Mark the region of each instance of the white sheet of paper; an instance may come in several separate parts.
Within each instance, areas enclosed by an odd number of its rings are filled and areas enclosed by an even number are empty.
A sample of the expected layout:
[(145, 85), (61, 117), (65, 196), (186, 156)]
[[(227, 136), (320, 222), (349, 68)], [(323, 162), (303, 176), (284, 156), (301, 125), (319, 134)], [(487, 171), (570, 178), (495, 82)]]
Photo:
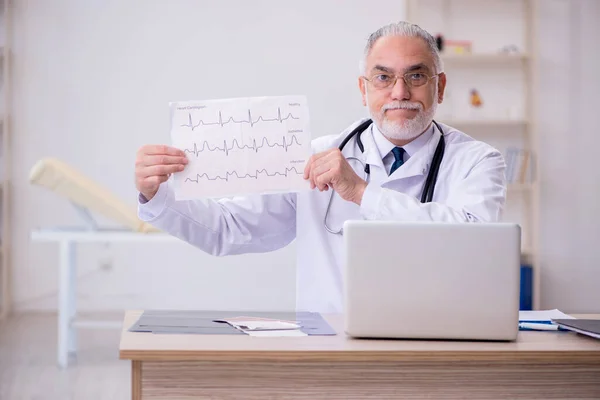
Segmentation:
[(307, 334), (300, 330), (300, 325), (294, 322), (263, 318), (251, 318), (238, 317), (220, 320), (217, 321), (227, 322), (234, 327), (250, 336), (265, 337), (289, 337), (308, 336)]
[(573, 319), (573, 317), (564, 313), (557, 309), (551, 310), (544, 310), (536, 311), (538, 310), (531, 311), (527, 310), (519, 311), (519, 321), (549, 321), (552, 319)]
[(292, 323), (274, 320), (272, 321), (249, 321), (251, 320), (243, 321), (245, 320), (235, 321), (227, 320), (227, 322), (239, 329), (246, 332), (250, 331), (275, 330), (293, 330), (301, 328), (299, 325)]
[(207, 100), (170, 103), (171, 115), (171, 136), (172, 146), (184, 150), (188, 156), (189, 162), (184, 171), (174, 174), (173, 178), (176, 200), (211, 197), (226, 197), (257, 193), (297, 192), (310, 189), (308, 181), (303, 179), (304, 166), (311, 155), (311, 138), (308, 106), (305, 96), (277, 96)]
[(309, 336), (301, 330), (297, 329), (295, 330), (277, 330), (255, 331), (245, 331), (249, 336), (262, 337), (294, 337)]

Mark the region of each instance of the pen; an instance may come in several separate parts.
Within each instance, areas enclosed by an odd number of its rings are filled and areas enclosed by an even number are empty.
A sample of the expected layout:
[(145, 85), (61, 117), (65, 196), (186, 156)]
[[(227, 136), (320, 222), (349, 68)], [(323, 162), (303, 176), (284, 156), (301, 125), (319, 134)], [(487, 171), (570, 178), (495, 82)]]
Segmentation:
[(528, 322), (520, 322), (519, 325), (520, 328), (535, 330), (555, 331), (559, 329), (559, 325), (550, 324), (542, 322), (538, 323)]

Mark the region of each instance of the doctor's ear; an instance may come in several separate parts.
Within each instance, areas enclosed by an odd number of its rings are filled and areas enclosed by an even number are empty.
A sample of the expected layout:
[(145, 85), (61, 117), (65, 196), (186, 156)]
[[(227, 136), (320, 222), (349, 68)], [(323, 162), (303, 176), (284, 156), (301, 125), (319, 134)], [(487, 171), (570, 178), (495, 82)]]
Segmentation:
[(360, 77), (358, 79), (358, 83), (359, 89), (361, 92), (362, 98), (362, 102), (363, 106), (367, 106), (366, 97), (366, 88), (364, 80)]
[(441, 73), (438, 78), (438, 98), (437, 100), (440, 105), (443, 102), (446, 84), (446, 77), (445, 73)]

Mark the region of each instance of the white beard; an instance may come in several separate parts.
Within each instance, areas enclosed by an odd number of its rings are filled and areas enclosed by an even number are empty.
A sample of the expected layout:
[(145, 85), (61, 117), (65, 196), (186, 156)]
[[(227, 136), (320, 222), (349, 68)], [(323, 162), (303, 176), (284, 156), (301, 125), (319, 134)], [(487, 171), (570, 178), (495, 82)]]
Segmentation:
[[(434, 101), (429, 110), (423, 111), (421, 104), (408, 101), (397, 101), (391, 103), (385, 104), (376, 116), (372, 115), (369, 109), (372, 118), (383, 135), (390, 139), (409, 141), (413, 140), (426, 130), (432, 120), (437, 108), (437, 101)], [(414, 118), (405, 120), (401, 123), (388, 120), (385, 115), (385, 110), (394, 108), (413, 109), (419, 110), (417, 114)], [(437, 100), (437, 87), (433, 98)], [(367, 104), (368, 102), (368, 92), (367, 94)]]

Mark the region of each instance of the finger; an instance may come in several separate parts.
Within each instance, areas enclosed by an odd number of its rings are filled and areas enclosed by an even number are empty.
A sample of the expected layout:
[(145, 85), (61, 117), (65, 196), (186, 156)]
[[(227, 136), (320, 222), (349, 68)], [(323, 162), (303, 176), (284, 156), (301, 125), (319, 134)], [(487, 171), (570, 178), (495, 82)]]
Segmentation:
[[(334, 161), (330, 161), (326, 162), (323, 162), (318, 165), (316, 165), (311, 169), (311, 173), (310, 177), (311, 181), (314, 186), (318, 186), (317, 182), (317, 178), (324, 173), (328, 172), (334, 165)], [(320, 190), (323, 187), (319, 187)]]
[(336, 148), (325, 152), (319, 153), (311, 163), (308, 167), (308, 173), (306, 179), (311, 179), (311, 190), (315, 187), (314, 179), (314, 175), (313, 171), (317, 168), (321, 168), (324, 165), (337, 158), (336, 154), (339, 153), (339, 149)]
[(181, 156), (185, 157), (185, 152), (179, 149), (170, 146), (164, 145), (149, 145), (144, 147), (144, 154), (149, 155), (164, 155), (177, 156)]
[(324, 190), (328, 190), (330, 183), (332, 187), (332, 180), (334, 179), (335, 175), (335, 171), (330, 170), (320, 175), (316, 178), (316, 184), (319, 189), (319, 190), (323, 191)]
[(143, 158), (143, 165), (146, 166), (160, 165), (179, 164), (185, 165), (189, 162), (187, 158), (180, 156), (158, 155), (148, 155)]
[(326, 158), (337, 151), (338, 153), (340, 149), (334, 148), (336, 149), (332, 149), (317, 153), (318, 154), (313, 154), (310, 158), (305, 167), (304, 174), (304, 179), (308, 179), (310, 175), (310, 171), (314, 164), (317, 163), (322, 162), (319, 160), (322, 160)]
[(156, 175), (154, 176), (146, 177), (142, 182), (142, 187), (144, 187), (150, 189), (154, 189), (162, 183), (168, 180), (169, 176), (170, 175)]
[[(320, 175), (324, 173), (329, 171), (333, 171), (335, 176), (339, 175), (341, 170), (342, 170), (341, 166), (345, 159), (340, 157), (341, 153), (336, 152), (320, 159), (318, 165), (313, 166), (313, 174), (312, 178), (313, 180)], [(315, 180), (315, 185), (317, 184)]]
[[(323, 165), (317, 170), (315, 170), (314, 180), (315, 186), (319, 188), (319, 190), (326, 190), (326, 187), (329, 186), (333, 187), (333, 182), (339, 174), (338, 162), (333, 160), (328, 163)], [(323, 181), (324, 176), (329, 177)]]
[(158, 165), (146, 167), (142, 169), (140, 173), (141, 177), (145, 178), (155, 176), (168, 175), (172, 173), (183, 171), (184, 166), (180, 164), (173, 164), (171, 165)]
[(313, 163), (313, 169), (321, 165), (330, 163), (337, 160), (344, 159), (339, 150), (335, 149), (334, 151), (327, 152), (327, 154), (323, 154), (320, 158), (316, 159)]

